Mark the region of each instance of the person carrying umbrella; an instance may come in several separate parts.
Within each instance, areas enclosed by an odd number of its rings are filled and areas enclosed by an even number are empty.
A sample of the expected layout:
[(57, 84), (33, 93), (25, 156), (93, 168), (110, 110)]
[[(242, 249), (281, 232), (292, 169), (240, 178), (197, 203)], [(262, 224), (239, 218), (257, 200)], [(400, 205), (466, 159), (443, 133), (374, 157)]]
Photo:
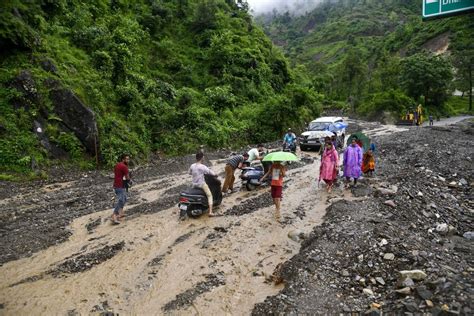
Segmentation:
[(262, 182), (271, 174), (272, 178), (271, 185), (271, 195), (275, 205), (275, 217), (277, 221), (280, 221), (280, 209), (282, 194), (283, 183), (283, 179), (286, 173), (286, 167), (280, 162), (285, 161), (295, 161), (299, 159), (293, 154), (288, 152), (275, 152), (271, 153), (264, 157), (263, 161), (272, 161), (272, 164), (270, 168), (260, 180)]
[(319, 181), (322, 179), (327, 185), (327, 193), (331, 192), (334, 182), (337, 177), (337, 170), (338, 166), (339, 156), (334, 146), (330, 143), (325, 143), (325, 149), (322, 155), (321, 163), (320, 168)]
[(344, 153), (343, 159), (344, 175), (347, 181), (346, 188), (349, 186), (350, 178), (354, 178), (354, 187), (357, 183), (357, 179), (361, 176), (362, 155), (362, 151), (361, 147), (357, 144), (358, 138), (354, 136), (351, 139), (351, 144), (346, 149)]

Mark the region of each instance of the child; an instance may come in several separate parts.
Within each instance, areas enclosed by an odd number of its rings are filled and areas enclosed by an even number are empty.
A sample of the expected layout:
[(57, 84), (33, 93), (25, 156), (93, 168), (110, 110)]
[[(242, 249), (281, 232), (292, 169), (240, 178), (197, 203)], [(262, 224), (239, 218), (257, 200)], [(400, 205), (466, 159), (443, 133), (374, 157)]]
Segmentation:
[(271, 188), (271, 195), (273, 199), (276, 209), (275, 217), (277, 221), (280, 221), (280, 208), (282, 193), (283, 182), (283, 178), (285, 175), (286, 169), (279, 161), (275, 161), (270, 168), (266, 174), (261, 178), (260, 183), (270, 174), (272, 175)]
[(371, 148), (370, 148), (364, 153), (363, 158), (362, 170), (364, 174), (369, 174), (367, 175), (372, 176), (375, 169), (375, 161), (373, 153)]

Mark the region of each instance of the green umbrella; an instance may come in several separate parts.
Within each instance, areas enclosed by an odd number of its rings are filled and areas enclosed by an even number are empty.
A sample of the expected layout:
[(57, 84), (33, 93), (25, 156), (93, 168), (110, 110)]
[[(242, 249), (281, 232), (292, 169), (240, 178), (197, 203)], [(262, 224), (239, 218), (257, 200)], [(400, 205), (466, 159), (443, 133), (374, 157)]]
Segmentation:
[(368, 150), (370, 146), (370, 140), (368, 136), (361, 132), (357, 132), (350, 135), (347, 140), (347, 145), (349, 146), (351, 143), (352, 142), (352, 138), (357, 137), (357, 139), (361, 141), (363, 146), (363, 150), (364, 152)]
[(273, 152), (266, 155), (263, 159), (263, 161), (298, 161), (298, 157), (292, 153), (290, 152), (286, 152), (281, 151), (277, 152)]

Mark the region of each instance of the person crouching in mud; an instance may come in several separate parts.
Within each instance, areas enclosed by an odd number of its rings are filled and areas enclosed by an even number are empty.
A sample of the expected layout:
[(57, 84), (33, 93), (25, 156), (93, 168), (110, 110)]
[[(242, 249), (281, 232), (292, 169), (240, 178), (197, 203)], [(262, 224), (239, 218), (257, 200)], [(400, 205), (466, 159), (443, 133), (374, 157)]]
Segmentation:
[(130, 158), (128, 154), (123, 154), (120, 158), (120, 162), (117, 163), (114, 168), (114, 181), (113, 186), (116, 197), (116, 204), (112, 216), (112, 224), (120, 224), (120, 219), (124, 217), (124, 207), (126, 203), (127, 199), (127, 186), (131, 180), (130, 179), (128, 166)]
[(286, 172), (286, 168), (279, 161), (275, 161), (267, 172), (260, 180), (262, 183), (268, 176), (270, 174), (272, 175), (271, 188), (271, 195), (273, 199), (276, 208), (275, 217), (276, 221), (280, 221), (280, 209), (282, 194), (283, 180), (283, 176), (284, 178)]
[(207, 196), (209, 209), (209, 217), (213, 217), (217, 215), (213, 211), (213, 197), (210, 189), (208, 185), (206, 184), (204, 176), (205, 174), (209, 174), (215, 176), (214, 172), (202, 163), (204, 156), (203, 152), (199, 151), (196, 155), (196, 163), (194, 163), (190, 166), (189, 173), (192, 177), (192, 186), (195, 188), (199, 188), (203, 190)]

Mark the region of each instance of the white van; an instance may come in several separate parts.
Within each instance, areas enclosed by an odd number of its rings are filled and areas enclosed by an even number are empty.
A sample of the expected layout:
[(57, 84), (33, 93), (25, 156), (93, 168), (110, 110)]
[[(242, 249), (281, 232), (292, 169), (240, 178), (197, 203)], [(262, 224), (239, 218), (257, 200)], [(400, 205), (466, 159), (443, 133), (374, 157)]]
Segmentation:
[(324, 138), (327, 136), (331, 137), (336, 133), (338, 140), (340, 144), (344, 145), (345, 137), (345, 126), (347, 126), (342, 117), (321, 117), (316, 119), (309, 123), (306, 131), (302, 133), (301, 137), (299, 138), (300, 148), (303, 151), (310, 149), (314, 149), (319, 150), (322, 144), (324, 144)]

